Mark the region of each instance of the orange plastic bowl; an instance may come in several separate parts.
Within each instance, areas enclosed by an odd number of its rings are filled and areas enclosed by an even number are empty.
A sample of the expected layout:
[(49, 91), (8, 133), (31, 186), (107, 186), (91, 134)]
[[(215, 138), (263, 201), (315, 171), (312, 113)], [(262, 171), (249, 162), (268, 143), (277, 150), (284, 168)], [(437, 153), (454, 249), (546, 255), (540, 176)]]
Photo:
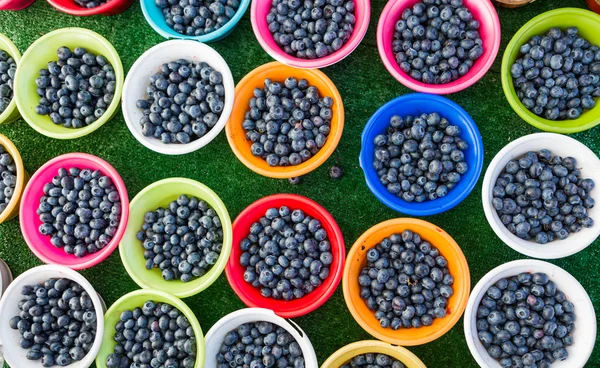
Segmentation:
[[(341, 137), (344, 124), (344, 109), (342, 99), (334, 83), (321, 71), (314, 69), (297, 69), (278, 62), (270, 62), (259, 67), (250, 72), (238, 83), (235, 89), (235, 99), (232, 113), (226, 127), (226, 133), (229, 144), (237, 158), (247, 167), (258, 174), (269, 177), (281, 179), (302, 176), (314, 170), (326, 161), (336, 148)], [(253, 96), (253, 89), (258, 88), (264, 88), (264, 80), (268, 78), (274, 81), (283, 82), (287, 77), (303, 78), (307, 80), (309, 84), (318, 88), (320, 96), (330, 96), (333, 100), (331, 126), (330, 133), (324, 146), (313, 157), (299, 165), (283, 167), (282, 166), (270, 167), (263, 158), (252, 155), (251, 150), (251, 141), (246, 139), (246, 133), (242, 126), (245, 114), (249, 109), (249, 101)]]
[[(354, 243), (347, 257), (342, 282), (345, 301), (353, 317), (365, 331), (380, 340), (393, 344), (407, 346), (421, 345), (433, 341), (446, 333), (457, 323), (464, 311), (469, 297), (470, 283), (470, 273), (466, 258), (458, 245), (449, 234), (433, 224), (422, 220), (406, 218), (398, 218), (379, 223), (368, 230)], [(399, 329), (395, 331), (390, 328), (382, 328), (375, 317), (374, 312), (368, 309), (366, 304), (360, 296), (360, 287), (358, 283), (358, 278), (362, 269), (366, 264), (366, 252), (385, 238), (405, 230), (412, 230), (436, 247), (447, 260), (450, 273), (454, 277), (453, 294), (448, 301), (447, 316), (441, 319), (436, 318), (431, 326), (424, 326), (420, 328)]]

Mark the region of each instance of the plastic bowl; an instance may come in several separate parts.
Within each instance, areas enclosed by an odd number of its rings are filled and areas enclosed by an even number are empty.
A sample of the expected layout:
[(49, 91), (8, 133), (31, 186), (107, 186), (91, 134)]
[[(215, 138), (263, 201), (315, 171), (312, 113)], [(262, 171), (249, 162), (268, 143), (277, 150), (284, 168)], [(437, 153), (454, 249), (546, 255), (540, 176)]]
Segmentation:
[(13, 218), (19, 214), (19, 205), (22, 194), (26, 184), (29, 179), (29, 175), (25, 170), (23, 164), (22, 159), (18, 150), (11, 140), (0, 133), (0, 145), (3, 146), (13, 159), (16, 165), (16, 170), (17, 182), (11, 200), (8, 205), (2, 213), (0, 213), (0, 224)]
[(356, 356), (370, 353), (377, 354), (385, 354), (400, 361), (408, 368), (426, 368), (425, 364), (414, 354), (407, 349), (400, 346), (397, 346), (375, 340), (366, 340), (352, 343), (341, 348), (331, 355), (321, 366), (321, 368), (338, 368), (349, 361)]
[[(230, 70), (226, 62), (217, 51), (206, 45), (198, 42), (187, 40), (171, 40), (159, 44), (151, 48), (141, 55), (133, 65), (127, 75), (123, 90), (122, 110), (127, 126), (136, 139), (146, 147), (156, 152), (173, 155), (189, 153), (199, 149), (211, 142), (221, 131), (229, 118), (234, 102), (234, 81)], [(138, 100), (147, 98), (146, 87), (150, 82), (150, 77), (158, 72), (162, 64), (173, 61), (178, 59), (184, 59), (196, 62), (205, 62), (222, 74), (225, 91), (225, 105), (217, 124), (203, 137), (187, 144), (166, 144), (153, 137), (147, 137), (142, 134), (142, 127), (139, 122), (144, 113), (135, 105)]]
[(563, 368), (584, 367), (593, 350), (596, 337), (596, 317), (593, 305), (587, 293), (580, 283), (570, 274), (561, 268), (548, 262), (533, 260), (516, 260), (499, 266), (490, 271), (477, 283), (472, 292), (466, 308), (464, 322), (464, 331), (468, 346), (473, 357), (481, 367), (500, 368), (499, 362), (490, 356), (477, 337), (476, 320), (477, 309), (487, 289), (500, 279), (517, 275), (522, 272), (545, 272), (555, 284), (557, 288), (565, 293), (567, 297), (574, 305), (577, 318), (573, 333), (574, 345), (567, 347), (569, 356), (566, 360), (552, 362), (552, 368)]
[(218, 41), (228, 36), (235, 28), (246, 11), (249, 5), (251, 0), (240, 0), (240, 5), (233, 18), (221, 28), (210, 33), (200, 36), (191, 36), (180, 34), (167, 25), (166, 21), (161, 9), (156, 5), (155, 0), (141, 0), (141, 7), (145, 18), (148, 23), (158, 34), (167, 39), (188, 39), (206, 43)]
[[(404, 218), (398, 218), (380, 223), (367, 230), (353, 245), (347, 257), (342, 284), (345, 302), (353, 317), (365, 331), (380, 340), (396, 345), (411, 346), (424, 344), (432, 341), (440, 337), (450, 330), (459, 320), (465, 308), (469, 296), (470, 282), (470, 274), (467, 261), (461, 249), (451, 236), (437, 226), (423, 220)], [(424, 326), (420, 328), (400, 329), (395, 331), (390, 328), (382, 328), (375, 317), (374, 312), (369, 310), (365, 302), (360, 296), (360, 287), (358, 283), (358, 277), (361, 271), (366, 265), (366, 253), (383, 239), (393, 234), (400, 233), (405, 230), (410, 230), (419, 234), (421, 238), (432, 243), (447, 260), (450, 273), (454, 277), (453, 294), (448, 301), (447, 316), (441, 319), (435, 318), (431, 326)]]
[[(34, 42), (27, 50), (22, 57), (17, 70), (14, 83), (15, 87), (16, 104), (22, 116), (31, 127), (40, 133), (49, 137), (59, 139), (70, 139), (82, 137), (98, 129), (113, 117), (117, 111), (121, 96), (124, 78), (122, 63), (116, 50), (104, 37), (90, 30), (81, 28), (62, 28), (46, 34)], [(116, 88), (113, 99), (103, 115), (95, 122), (83, 128), (75, 129), (54, 124), (47, 115), (39, 115), (34, 111), (39, 102), (39, 97), (36, 92), (35, 80), (39, 75), (39, 70), (46, 68), (49, 61), (57, 60), (56, 50), (64, 45), (71, 48), (82, 47), (91, 52), (105, 56), (112, 66), (116, 76)]]
[[(4, 35), (0, 33), (0, 49), (6, 52), (14, 59), (18, 67), (20, 63), (21, 55), (18, 49), (10, 39)], [(11, 122), (19, 118), (20, 116), (18, 109), (16, 108), (16, 104), (15, 99), (13, 93), (13, 97), (7, 108), (0, 114), (0, 125)], [(2, 10), (2, 4), (1, 0), (0, 1), (0, 10)]]
[(104, 302), (87, 279), (77, 272), (66, 267), (57, 265), (44, 265), (30, 269), (19, 276), (11, 283), (0, 301), (0, 348), (9, 366), (23, 368), (39, 368), (41, 365), (39, 361), (31, 361), (26, 358), (27, 350), (21, 348), (19, 344), (20, 334), (18, 330), (14, 330), (9, 327), (9, 322), (11, 318), (19, 313), (18, 303), (22, 299), (21, 290), (24, 285), (33, 285), (44, 282), (51, 278), (66, 278), (76, 282), (88, 293), (93, 302), (97, 318), (97, 326), (96, 335), (92, 347), (82, 360), (65, 366), (71, 368), (89, 367), (93, 363), (102, 343), (102, 337), (104, 333), (104, 313), (105, 309)]
[[(249, 206), (239, 214), (234, 223), (233, 249), (226, 270), (226, 275), (230, 285), (241, 300), (249, 307), (259, 307), (271, 309), (278, 315), (287, 318), (295, 318), (309, 313), (317, 309), (330, 298), (341, 280), (345, 257), (345, 247), (342, 234), (336, 222), (329, 212), (317, 203), (306, 197), (290, 194), (277, 194), (260, 199)], [(295, 299), (291, 301), (277, 300), (270, 298), (266, 298), (261, 295), (260, 290), (245, 282), (243, 278), (245, 268), (240, 265), (239, 260), (242, 253), (239, 244), (249, 233), (250, 226), (264, 215), (266, 210), (273, 207), (277, 208), (285, 205), (292, 209), (301, 209), (308, 215), (319, 220), (326, 231), (331, 245), (331, 252), (333, 256), (333, 262), (330, 266), (330, 275), (323, 283), (311, 293), (300, 299)]]
[(528, 22), (515, 34), (507, 46), (502, 60), (501, 73), (502, 86), (506, 97), (513, 110), (524, 120), (531, 125), (541, 130), (559, 133), (574, 133), (589, 129), (600, 123), (600, 104), (591, 110), (584, 112), (578, 119), (557, 121), (548, 120), (536, 115), (525, 107), (517, 96), (513, 83), (513, 79), (510, 73), (511, 66), (520, 55), (520, 47), (535, 35), (544, 35), (550, 28), (557, 27), (563, 29), (570, 27), (578, 27), (580, 36), (596, 45), (600, 45), (600, 15), (587, 10), (572, 8), (559, 8), (539, 15)]
[[(332, 81), (322, 72), (318, 70), (297, 69), (277, 62), (270, 62), (255, 69), (246, 75), (237, 85), (235, 89), (235, 100), (232, 114), (226, 126), (226, 133), (229, 144), (237, 158), (247, 167), (258, 174), (269, 177), (281, 179), (302, 176), (314, 170), (326, 161), (336, 148), (342, 135), (344, 124), (344, 108), (341, 96)], [(270, 167), (263, 158), (252, 155), (251, 150), (251, 141), (247, 140), (242, 124), (249, 107), (248, 102), (253, 96), (253, 88), (264, 88), (264, 81), (267, 77), (274, 81), (283, 82), (287, 77), (303, 78), (307, 80), (309, 84), (318, 88), (320, 96), (330, 96), (334, 102), (332, 108), (333, 112), (330, 133), (325, 144), (317, 154), (307, 161), (299, 165), (283, 167), (282, 166)]]
[(281, 327), (291, 334), (300, 346), (305, 362), (305, 367), (318, 367), (316, 355), (313, 347), (308, 337), (300, 327), (296, 323), (291, 320), (287, 320), (278, 316), (272, 311), (268, 309), (256, 308), (246, 308), (231, 313), (225, 316), (215, 323), (206, 336), (206, 355), (205, 368), (217, 367), (216, 361), (216, 357), (219, 352), (221, 345), (226, 334), (243, 324), (247, 323), (263, 321), (272, 323)]
[(126, 310), (132, 310), (143, 305), (146, 301), (151, 300), (155, 302), (167, 303), (176, 308), (187, 318), (194, 332), (197, 346), (196, 359), (194, 368), (203, 368), (205, 351), (203, 333), (200, 325), (193, 311), (182, 301), (176, 297), (168, 293), (156, 290), (146, 289), (142, 290), (137, 290), (124, 295), (112, 304), (104, 316), (104, 336), (101, 338), (102, 344), (95, 361), (97, 368), (106, 368), (106, 358), (113, 353), (116, 343), (113, 338), (116, 331), (115, 326), (120, 319), (121, 313)]
[[(88, 268), (99, 264), (114, 251), (125, 231), (129, 215), (129, 201), (127, 191), (124, 183), (117, 171), (107, 162), (99, 157), (84, 153), (70, 153), (53, 158), (38, 169), (31, 178), (24, 191), (20, 207), (21, 218), (28, 221), (20, 221), (21, 231), (25, 241), (34, 254), (45, 263), (62, 265), (77, 270)], [(111, 178), (119, 193), (122, 210), (121, 217), (116, 234), (104, 248), (95, 253), (79, 258), (74, 255), (68, 254), (61, 248), (57, 248), (51, 244), (49, 236), (42, 235), (38, 229), (42, 223), (36, 212), (40, 202), (40, 198), (44, 195), (43, 188), (45, 184), (51, 182), (52, 178), (57, 175), (58, 168), (70, 168), (73, 167), (86, 168), (100, 171)]]
[(264, 50), (272, 57), (276, 60), (287, 65), (298, 68), (309, 69), (323, 68), (334, 64), (340, 61), (346, 57), (356, 49), (364, 37), (368, 28), (370, 19), (371, 7), (370, 0), (355, 0), (355, 15), (356, 21), (353, 33), (348, 41), (337, 51), (325, 57), (316, 59), (301, 59), (288, 54), (276, 44), (271, 33), (268, 28), (268, 24), (266, 19), (271, 9), (272, 0), (256, 0), (252, 2), (251, 11), (251, 22), (254, 33), (258, 41)]
[(13, 278), (12, 273), (10, 269), (4, 260), (0, 259), (0, 299), (11, 282), (12, 282)]
[[(537, 133), (522, 137), (512, 142), (499, 151), (489, 165), (485, 174), (482, 187), (482, 199), (484, 211), (488, 222), (498, 237), (511, 248), (522, 254), (532, 257), (546, 259), (553, 259), (565, 257), (576, 253), (586, 248), (600, 235), (600, 223), (596, 222), (591, 228), (584, 228), (579, 232), (571, 234), (564, 240), (557, 240), (544, 244), (539, 244), (534, 241), (524, 240), (511, 233), (502, 223), (498, 214), (491, 204), (493, 187), (497, 178), (504, 169), (508, 161), (522, 156), (529, 151), (538, 151), (542, 149), (548, 149), (555, 155), (563, 157), (571, 156), (577, 159), (577, 166), (581, 171), (581, 177), (593, 179), (595, 183), (600, 184), (600, 161), (594, 152), (578, 141), (572, 138), (563, 135), (550, 133)], [(594, 219), (600, 219), (600, 207), (596, 206), (588, 210), (588, 215)], [(600, 191), (597, 187), (592, 192), (593, 199), (600, 200)]]
[(21, 10), (31, 5), (36, 0), (0, 0), (0, 10)]
[(105, 4), (92, 8), (86, 8), (78, 5), (72, 0), (48, 0), (50, 5), (62, 12), (72, 15), (77, 16), (108, 15), (114, 15), (122, 12), (128, 9), (135, 0), (109, 0)]
[(450, 94), (466, 89), (482, 78), (487, 72), (493, 63), (498, 53), (501, 37), (500, 22), (496, 11), (490, 0), (464, 0), (465, 6), (472, 12), (474, 19), (479, 20), (481, 25), (479, 30), (483, 45), (484, 51), (482, 55), (474, 64), (468, 73), (456, 80), (445, 84), (428, 84), (415, 80), (401, 70), (395, 59), (392, 49), (392, 42), (394, 38), (395, 23), (401, 18), (402, 13), (406, 8), (411, 7), (421, 0), (390, 0), (386, 5), (379, 19), (377, 30), (377, 45), (382, 62), (393, 77), (405, 86), (419, 92), (439, 94)]
[[(170, 178), (158, 181), (148, 186), (138, 193), (131, 202), (130, 209), (130, 219), (122, 239), (120, 249), (121, 260), (130, 277), (141, 287), (145, 289), (154, 289), (169, 293), (181, 298), (192, 296), (202, 291), (215, 282), (225, 267), (231, 251), (232, 237), (232, 226), (228, 212), (224, 204), (217, 194), (203, 184), (187, 178)], [(167, 281), (163, 279), (161, 272), (158, 268), (151, 270), (145, 268), (144, 248), (136, 237), (137, 232), (142, 228), (145, 213), (161, 207), (166, 208), (170, 202), (177, 199), (182, 194), (194, 196), (205, 201), (215, 210), (221, 221), (224, 235), (222, 249), (217, 261), (205, 275), (185, 283), (179, 280)]]
[[(442, 213), (456, 206), (470, 194), (477, 182), (482, 170), (484, 153), (481, 135), (474, 121), (465, 110), (455, 103), (443, 97), (426, 94), (411, 94), (402, 96), (390, 101), (377, 110), (367, 123), (363, 131), (361, 141), (360, 164), (364, 173), (367, 185), (376, 198), (390, 208), (399, 212), (414, 216), (426, 216)], [(468, 150), (464, 151), (469, 170), (462, 177), (456, 187), (449, 191), (446, 196), (435, 200), (418, 203), (405, 201), (395, 195), (388, 192), (386, 187), (381, 183), (373, 164), (375, 148), (373, 143), (376, 136), (385, 132), (389, 125), (390, 118), (394, 115), (406, 116), (413, 115), (436, 112), (461, 129), (460, 137), (469, 144)]]

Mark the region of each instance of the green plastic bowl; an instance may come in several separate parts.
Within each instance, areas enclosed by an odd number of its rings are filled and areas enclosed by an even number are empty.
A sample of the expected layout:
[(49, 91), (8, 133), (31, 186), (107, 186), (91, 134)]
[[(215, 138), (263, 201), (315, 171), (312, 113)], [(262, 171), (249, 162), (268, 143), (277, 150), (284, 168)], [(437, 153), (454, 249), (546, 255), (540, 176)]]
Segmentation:
[[(119, 246), (119, 250), (122, 261), (130, 277), (142, 288), (160, 290), (182, 298), (188, 297), (196, 294), (207, 288), (217, 279), (224, 269), (229, 257), (232, 247), (232, 223), (225, 205), (215, 192), (200, 182), (185, 178), (170, 178), (158, 181), (148, 186), (138, 193), (130, 203), (129, 221), (124, 235)], [(182, 194), (193, 196), (206, 201), (217, 213), (222, 224), (223, 232), (223, 243), (221, 252), (216, 263), (205, 275), (185, 283), (179, 280), (167, 281), (163, 279), (160, 269), (147, 270), (145, 266), (144, 249), (136, 236), (137, 232), (142, 228), (145, 213), (160, 207), (166, 208), (170, 202), (177, 199)]]
[[(43, 135), (58, 139), (70, 139), (77, 138), (87, 135), (99, 128), (114, 116), (120, 103), (124, 80), (124, 71), (119, 55), (110, 42), (100, 35), (90, 30), (81, 28), (63, 28), (51, 32), (41, 37), (32, 44), (23, 55), (17, 69), (14, 83), (15, 87), (16, 104), (22, 116), (31, 127)], [(39, 97), (36, 92), (35, 80), (39, 75), (39, 70), (47, 67), (48, 62), (57, 60), (56, 50), (63, 45), (71, 48), (82, 47), (91, 52), (105, 56), (112, 66), (116, 76), (116, 88), (113, 99), (103, 115), (95, 122), (83, 128), (75, 129), (54, 124), (47, 115), (39, 115), (34, 111), (39, 102)]]
[[(0, 50), (6, 51), (15, 61), (19, 67), (21, 55), (18, 49), (11, 40), (4, 35), (0, 33)], [(19, 111), (16, 107), (15, 97), (13, 93), (13, 97), (7, 108), (0, 114), (0, 125), (2, 124), (9, 123), (19, 118)]]
[(184, 302), (170, 294), (156, 290), (144, 289), (146, 290), (137, 290), (124, 295), (111, 305), (104, 315), (104, 332), (101, 347), (96, 357), (96, 367), (101, 368), (106, 368), (106, 358), (113, 353), (116, 343), (113, 339), (115, 332), (115, 325), (120, 319), (121, 313), (126, 310), (132, 310), (143, 305), (146, 301), (150, 300), (169, 304), (176, 308), (183, 313), (190, 323), (193, 329), (197, 344), (196, 360), (194, 368), (204, 368), (205, 348), (204, 336), (200, 325), (195, 315), (192, 311)]
[(513, 37), (506, 49), (502, 60), (501, 75), (502, 85), (506, 98), (515, 112), (529, 124), (541, 130), (559, 133), (575, 133), (589, 129), (600, 123), (600, 102), (594, 108), (583, 113), (578, 119), (554, 121), (545, 119), (532, 113), (522, 104), (517, 95), (513, 83), (513, 79), (510, 73), (511, 66), (520, 55), (520, 46), (529, 41), (531, 37), (545, 34), (550, 28), (557, 27), (563, 29), (570, 27), (578, 27), (580, 36), (596, 45), (600, 45), (600, 15), (587, 10), (572, 8), (562, 8), (546, 12), (534, 18), (524, 25)]

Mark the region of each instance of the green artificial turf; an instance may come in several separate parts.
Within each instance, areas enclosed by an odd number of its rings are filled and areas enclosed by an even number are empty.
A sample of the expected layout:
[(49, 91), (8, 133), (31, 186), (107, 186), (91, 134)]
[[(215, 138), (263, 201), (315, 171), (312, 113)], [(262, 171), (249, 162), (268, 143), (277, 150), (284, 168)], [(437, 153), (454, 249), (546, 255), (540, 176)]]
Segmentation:
[[(361, 131), (369, 117), (389, 99), (411, 92), (400, 84), (384, 69), (376, 49), (376, 23), (386, 1), (374, 0), (369, 31), (360, 46), (345, 60), (323, 70), (337, 86), (344, 100), (346, 115), (345, 131), (337, 150), (325, 164), (304, 178), (303, 184), (294, 187), (285, 180), (274, 180), (254, 174), (237, 160), (228, 146), (224, 132), (202, 150), (183, 156), (175, 157), (157, 154), (140, 145), (129, 132), (120, 113), (103, 127), (86, 137), (68, 141), (54, 140), (38, 134), (22, 120), (0, 127), (0, 132), (12, 139), (20, 151), (27, 171), (32, 173), (50, 158), (69, 152), (87, 152), (106, 159), (119, 171), (132, 198), (144, 187), (160, 179), (177, 176), (188, 177), (204, 183), (220, 194), (233, 219), (251, 202), (270, 194), (288, 192), (301, 194), (316, 200), (332, 213), (342, 229), (348, 249), (365, 230), (382, 221), (403, 216), (382, 205), (368, 190), (358, 163)], [(585, 0), (540, 0), (521, 9), (498, 9), (502, 26), (502, 46), (494, 65), (481, 81), (465, 91), (448, 96), (467, 110), (478, 124), (485, 146), (485, 169), (494, 155), (507, 143), (524, 135), (537, 132), (514, 113), (505, 99), (500, 82), (500, 62), (504, 48), (514, 33), (531, 18), (543, 12), (562, 6), (585, 7)], [(144, 51), (164, 40), (145, 22), (138, 1), (126, 12), (115, 16), (75, 17), (58, 12), (41, 0), (19, 12), (0, 12), (0, 32), (10, 37), (22, 52), (37, 38), (55, 29), (72, 26), (89, 28), (101, 34), (114, 44), (127, 71)], [(481, 207), (481, 180), (468, 198), (452, 210), (426, 219), (447, 231), (460, 245), (469, 263), (472, 286), (491, 269), (505, 262), (525, 257), (503, 244), (488, 225)], [(341, 346), (371, 337), (353, 320), (346, 307), (340, 286), (332, 298), (316, 311), (296, 320), (312, 340), (320, 363)], [(237, 81), (254, 68), (272, 60), (260, 47), (252, 32), (248, 11), (234, 32), (225, 39), (211, 45), (223, 55)], [(464, 340), (462, 319), (452, 330), (434, 342), (409, 349), (420, 357), (428, 367), (477, 367)], [(205, 333), (221, 317), (244, 306), (231, 289), (223, 275), (208, 290), (184, 300), (196, 314)], [(122, 295), (138, 288), (125, 271), (117, 250), (107, 260), (95, 267), (82, 271), (109, 305)], [(600, 241), (596, 242), (578, 254), (552, 262), (564, 268), (578, 279), (588, 292), (598, 312), (600, 305), (600, 269), (598, 260)], [(7, 261), (15, 276), (41, 263), (28, 249), (20, 233), (18, 219), (0, 225), (0, 257)], [(600, 126), (574, 136), (598, 154), (600, 150)], [(328, 168), (334, 164), (343, 165), (346, 177), (336, 182), (329, 179)], [(588, 363), (589, 367), (600, 367), (600, 350), (596, 349)]]

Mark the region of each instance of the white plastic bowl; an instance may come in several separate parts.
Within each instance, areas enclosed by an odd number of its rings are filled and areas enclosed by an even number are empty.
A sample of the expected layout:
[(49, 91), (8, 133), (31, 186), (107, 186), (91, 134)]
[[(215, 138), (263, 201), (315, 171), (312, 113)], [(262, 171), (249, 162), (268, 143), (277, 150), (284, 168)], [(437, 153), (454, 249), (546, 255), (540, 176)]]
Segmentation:
[(222, 318), (210, 329), (205, 338), (206, 347), (205, 362), (205, 367), (210, 368), (217, 367), (216, 357), (224, 338), (227, 333), (235, 329), (245, 323), (264, 321), (272, 323), (282, 327), (292, 335), (301, 347), (305, 362), (305, 367), (310, 368), (314, 368), (318, 367), (316, 355), (313, 347), (308, 337), (298, 325), (291, 320), (287, 320), (276, 315), (272, 310), (260, 308), (246, 308), (231, 313)]
[[(122, 96), (122, 109), (127, 126), (136, 139), (146, 147), (156, 152), (171, 155), (185, 154), (198, 150), (212, 141), (222, 130), (229, 118), (233, 106), (235, 89), (233, 77), (226, 62), (217, 51), (202, 43), (190, 40), (169, 40), (161, 43), (149, 49), (136, 60), (126, 77)], [(161, 65), (179, 59), (184, 59), (196, 62), (205, 62), (222, 74), (225, 91), (225, 99), (224, 108), (217, 123), (206, 135), (187, 144), (166, 144), (153, 137), (147, 137), (142, 134), (142, 127), (139, 121), (143, 115), (142, 110), (136, 107), (136, 101), (147, 98), (145, 91), (149, 83), (150, 77), (158, 72)]]
[(496, 179), (504, 169), (508, 161), (522, 156), (529, 151), (538, 151), (542, 149), (549, 149), (553, 155), (564, 157), (571, 156), (577, 160), (577, 167), (581, 169), (581, 177), (593, 179), (597, 187), (591, 192), (592, 196), (596, 201), (600, 201), (600, 161), (594, 152), (578, 141), (565, 135), (550, 133), (537, 133), (522, 137), (510, 143), (498, 152), (488, 167), (484, 177), (482, 191), (482, 199), (485, 215), (490, 225), (498, 237), (509, 246), (522, 254), (532, 257), (544, 259), (555, 259), (565, 257), (576, 253), (584, 249), (594, 241), (600, 234), (600, 204), (588, 210), (589, 216), (596, 221), (591, 228), (584, 228), (577, 233), (570, 234), (566, 240), (556, 240), (543, 245), (533, 241), (522, 240), (510, 232), (501, 221), (499, 216), (492, 205), (492, 192)]
[(82, 360), (65, 366), (69, 368), (86, 368), (92, 364), (100, 348), (104, 331), (104, 313), (106, 308), (103, 301), (89, 282), (81, 274), (67, 267), (58, 265), (43, 265), (31, 269), (18, 276), (9, 286), (0, 301), (0, 350), (9, 366), (17, 368), (40, 368), (42, 364), (38, 361), (31, 361), (26, 358), (27, 350), (20, 347), (19, 342), (20, 335), (18, 330), (14, 330), (9, 327), (9, 320), (19, 313), (18, 303), (23, 297), (21, 293), (22, 287), (26, 285), (33, 285), (44, 282), (51, 278), (67, 278), (76, 282), (84, 288), (92, 299), (97, 317), (97, 328), (94, 342), (89, 352)]
[(1, 298), (8, 286), (12, 281), (12, 274), (10, 269), (6, 263), (1, 259), (0, 260), (0, 298)]
[(557, 361), (552, 364), (552, 368), (579, 368), (584, 367), (592, 352), (596, 337), (596, 318), (593, 305), (587, 293), (580, 283), (570, 274), (561, 268), (548, 262), (536, 260), (519, 260), (509, 262), (495, 268), (486, 274), (476, 285), (471, 293), (464, 316), (464, 331), (468, 346), (474, 358), (481, 367), (488, 368), (501, 368), (499, 362), (491, 357), (478, 339), (476, 325), (476, 317), (477, 309), (487, 289), (500, 279), (517, 275), (523, 272), (539, 272), (546, 273), (551, 280), (556, 284), (558, 290), (564, 292), (568, 299), (574, 304), (576, 317), (575, 326), (573, 333), (574, 344), (567, 348), (569, 355), (565, 361)]

